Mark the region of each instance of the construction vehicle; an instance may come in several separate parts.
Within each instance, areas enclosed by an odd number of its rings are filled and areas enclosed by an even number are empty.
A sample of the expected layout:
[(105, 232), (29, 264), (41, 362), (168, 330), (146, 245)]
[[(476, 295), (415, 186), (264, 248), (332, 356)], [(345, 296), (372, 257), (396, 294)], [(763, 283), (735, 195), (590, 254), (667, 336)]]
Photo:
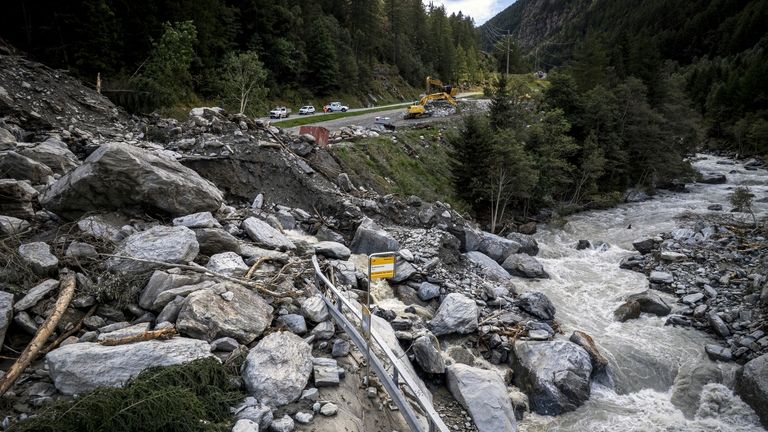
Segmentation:
[(458, 89), (451, 85), (446, 85), (440, 80), (432, 78), (428, 76), (426, 79), (426, 90), (425, 94), (428, 95), (436, 93), (446, 93), (455, 98), (458, 93)]
[(408, 107), (404, 117), (406, 119), (412, 119), (432, 116), (434, 107), (450, 105), (455, 108), (457, 107), (457, 103), (451, 94), (444, 92), (428, 94), (421, 98), (418, 103)]

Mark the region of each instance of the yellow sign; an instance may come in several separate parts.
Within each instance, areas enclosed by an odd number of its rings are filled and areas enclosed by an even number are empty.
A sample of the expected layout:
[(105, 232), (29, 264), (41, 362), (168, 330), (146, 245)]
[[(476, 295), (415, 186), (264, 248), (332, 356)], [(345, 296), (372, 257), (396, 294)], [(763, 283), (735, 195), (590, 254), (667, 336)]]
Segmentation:
[(390, 256), (374, 257), (370, 257), (370, 279), (384, 279), (393, 278), (395, 275), (395, 255)]

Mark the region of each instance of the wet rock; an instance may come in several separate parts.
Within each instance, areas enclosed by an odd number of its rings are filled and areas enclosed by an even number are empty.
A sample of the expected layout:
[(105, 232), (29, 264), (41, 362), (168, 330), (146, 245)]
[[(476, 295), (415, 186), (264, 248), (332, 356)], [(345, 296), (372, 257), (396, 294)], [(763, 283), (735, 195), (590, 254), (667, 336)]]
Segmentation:
[(625, 194), (623, 198), (625, 203), (633, 203), (646, 201), (650, 199), (650, 196), (646, 193), (642, 191), (634, 189), (629, 189)]
[(250, 217), (242, 222), (242, 227), (250, 238), (259, 245), (270, 249), (287, 250), (292, 250), (297, 247), (284, 235), (267, 223), (254, 217)]
[(620, 322), (624, 322), (633, 319), (639, 318), (641, 314), (641, 307), (639, 302), (633, 300), (626, 302), (617, 308), (614, 312), (614, 318)]
[(718, 335), (723, 338), (730, 337), (731, 333), (727, 325), (720, 316), (713, 312), (711, 312), (708, 317), (708, 321), (710, 326), (714, 332)]
[(654, 292), (650, 290), (647, 290), (643, 292), (634, 294), (627, 297), (627, 301), (636, 301), (640, 306), (641, 312), (653, 314), (659, 316), (665, 316), (669, 314), (672, 309), (667, 302)]
[(271, 406), (281, 406), (297, 400), (308, 383), (313, 368), (311, 348), (303, 339), (291, 333), (283, 332), (274, 332), (262, 339), (249, 353), (242, 370), (243, 377), (247, 390), (259, 400)]
[(548, 321), (554, 319), (556, 309), (549, 299), (542, 292), (525, 292), (518, 299), (518, 306), (525, 311), (538, 318)]
[(723, 206), (720, 204), (710, 204), (712, 205), (708, 205), (707, 209), (711, 211), (721, 211), (723, 210)]
[(175, 226), (185, 226), (190, 229), (199, 228), (221, 228), (221, 224), (214, 218), (210, 211), (200, 212), (172, 219), (172, 224)]
[(733, 358), (731, 350), (716, 344), (706, 344), (705, 347), (705, 351), (707, 355), (711, 360), (716, 361), (732, 361)]
[(521, 246), (517, 253), (522, 253), (527, 254), (533, 256), (537, 255), (539, 251), (539, 247), (537, 241), (530, 235), (519, 233), (513, 233), (515, 232), (507, 234), (506, 238), (512, 240), (516, 242)]
[(329, 241), (323, 241), (313, 245), (314, 253), (333, 259), (347, 260), (350, 257), (351, 253), (349, 248), (340, 243)]
[[(200, 250), (194, 232), (188, 228), (181, 226), (174, 227), (156, 226), (145, 231), (130, 235), (117, 248), (115, 255), (168, 263), (185, 263), (194, 260)], [(109, 270), (126, 273), (142, 273), (161, 267), (161, 265), (127, 259), (112, 257), (106, 263)]]
[(445, 363), (441, 354), (439, 343), (437, 339), (434, 335), (427, 333), (415, 339), (410, 347), (414, 354), (416, 363), (426, 372), (436, 374), (440, 374), (445, 372)]
[(514, 345), (514, 354), (512, 362), (515, 384), (529, 395), (532, 410), (541, 415), (556, 415), (575, 410), (590, 397), (590, 378), (592, 371), (591, 361), (587, 352), (576, 344), (567, 341), (559, 340), (548, 342), (530, 342), (517, 340)]
[(239, 241), (235, 237), (223, 229), (219, 228), (197, 228), (193, 230), (199, 245), (199, 253), (209, 256), (224, 252), (235, 252), (240, 250)]
[(745, 364), (743, 368), (737, 374), (735, 391), (745, 402), (753, 408), (760, 418), (761, 422), (764, 427), (768, 427), (768, 354), (764, 354)]
[(515, 413), (507, 393), (505, 383), (497, 373), (457, 363), (447, 367), (447, 381), (448, 387), (455, 399), (469, 412), (476, 427), (479, 432), (516, 431)]
[(591, 243), (588, 241), (590, 240), (578, 240), (576, 247), (577, 250), (581, 250), (590, 249), (591, 247)]
[(478, 327), (478, 308), (474, 301), (459, 293), (451, 293), (446, 296), (437, 311), (433, 319), (429, 322), (429, 326), (434, 335), (439, 336), (447, 334), (456, 333), (466, 334), (474, 332)]
[(0, 216), (0, 236), (9, 236), (18, 234), (24, 231), (30, 227), (30, 224), (25, 220), (9, 216)]
[(569, 341), (577, 345), (586, 351), (590, 358), (592, 366), (592, 378), (603, 384), (607, 384), (611, 381), (608, 370), (609, 363), (607, 358), (601, 353), (597, 345), (594, 341), (591, 336), (584, 332), (578, 331), (574, 331), (570, 336)]
[(542, 264), (534, 258), (525, 254), (513, 254), (508, 256), (502, 264), (502, 267), (510, 273), (510, 274), (527, 278), (549, 278), (548, 274), (544, 270)]
[(674, 382), (671, 402), (689, 418), (693, 418), (700, 404), (700, 395), (705, 385), (712, 383), (723, 383), (723, 372), (715, 365), (704, 363), (692, 366), (685, 364), (681, 365)]
[(674, 276), (669, 273), (658, 271), (651, 271), (649, 278), (650, 282), (654, 283), (663, 284), (671, 284), (674, 280)]
[(36, 274), (43, 276), (50, 274), (55, 273), (58, 267), (58, 259), (51, 252), (51, 248), (47, 243), (41, 242), (34, 242), (20, 245), (18, 249), (19, 256), (25, 265), (29, 266)]
[(4, 342), (7, 331), (9, 326), (12, 321), (13, 315), (13, 295), (4, 291), (0, 291), (0, 347), (2, 347)]
[(165, 213), (174, 216), (181, 216), (204, 211), (217, 211), (223, 200), (222, 193), (210, 182), (175, 160), (149, 152), (127, 144), (112, 143), (103, 145), (89, 156), (83, 164), (54, 183), (40, 198), (43, 206), (57, 214), (69, 218), (76, 218), (90, 211), (101, 211), (109, 209), (121, 210), (133, 207)]
[(250, 268), (245, 263), (240, 255), (234, 252), (223, 252), (211, 256), (205, 267), (210, 271), (232, 277), (243, 277)]
[(11, 179), (0, 179), (0, 214), (22, 219), (32, 219), (35, 215), (35, 209), (39, 193), (27, 181), (23, 181)]
[(392, 251), (397, 251), (400, 247), (398, 242), (387, 232), (369, 218), (364, 218), (358, 227), (353, 238), (350, 249), (353, 253), (360, 254), (368, 254)]
[(157, 366), (166, 366), (183, 363), (210, 356), (210, 346), (206, 341), (177, 337), (165, 341), (155, 340), (123, 345), (109, 346), (89, 342), (66, 345), (52, 351), (46, 355), (46, 363), (52, 380), (59, 391), (67, 395), (82, 394), (101, 386), (117, 387), (121, 386), (147, 368)]
[(419, 298), (423, 301), (428, 301), (432, 299), (436, 298), (440, 296), (440, 286), (427, 282), (422, 282), (419, 287), (417, 294)]
[(301, 305), (301, 310), (304, 317), (315, 323), (319, 323), (328, 320), (330, 316), (325, 301), (318, 295), (307, 298)]
[(35, 185), (42, 184), (47, 184), (49, 180), (52, 180), (53, 172), (48, 166), (12, 151), (4, 153), (0, 153), (0, 173), (2, 173), (2, 177), (7, 178), (21, 180), (26, 180)]
[(304, 335), (307, 331), (307, 325), (305, 319), (302, 315), (294, 314), (287, 314), (281, 316), (277, 318), (277, 322), (293, 333), (299, 335)]
[(323, 241), (330, 241), (343, 244), (345, 243), (343, 236), (337, 232), (323, 225), (318, 230), (315, 236), (318, 240)]
[(655, 243), (653, 239), (644, 239), (638, 240), (632, 243), (634, 248), (639, 252), (644, 255), (650, 253), (654, 249)]
[(705, 174), (700, 177), (696, 182), (707, 184), (722, 184), (726, 183), (726, 176), (723, 174)]
[[(193, 292), (188, 295), (181, 308), (176, 324), (180, 333), (210, 341), (223, 337), (231, 337), (243, 344), (250, 344), (271, 324), (273, 308), (256, 293), (237, 284), (227, 282), (218, 284), (211, 288)], [(224, 295), (228, 292), (232, 294), (232, 300), (227, 300)]]
[[(481, 232), (479, 235), (479, 241), (476, 249), (492, 259), (498, 263), (503, 263), (510, 255), (519, 253), (522, 247), (522, 245), (515, 240), (507, 239), (491, 233)], [(472, 250), (467, 249), (468, 252)]]

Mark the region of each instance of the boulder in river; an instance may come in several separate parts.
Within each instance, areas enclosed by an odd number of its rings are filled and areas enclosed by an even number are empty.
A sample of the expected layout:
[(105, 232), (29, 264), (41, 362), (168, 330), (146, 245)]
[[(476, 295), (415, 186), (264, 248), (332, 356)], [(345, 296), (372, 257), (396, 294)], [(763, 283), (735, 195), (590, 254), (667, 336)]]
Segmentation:
[(560, 340), (546, 342), (518, 341), (514, 345), (514, 353), (511, 357), (515, 384), (529, 395), (532, 410), (541, 415), (556, 415), (575, 410), (590, 397), (590, 379), (592, 368), (590, 357), (584, 349), (571, 342)]
[(368, 218), (364, 218), (358, 227), (353, 238), (350, 249), (353, 253), (360, 254), (369, 254), (383, 252), (395, 251), (399, 250), (399, 242), (372, 220)]
[(153, 153), (128, 144), (110, 143), (101, 146), (88, 157), (82, 165), (65, 175), (48, 188), (40, 199), (42, 205), (58, 215), (74, 219), (90, 211), (117, 210), (133, 208), (163, 213), (173, 216), (182, 216), (204, 211), (217, 211), (223, 200), (222, 193), (210, 182), (204, 179), (193, 170), (168, 157)]
[(299, 399), (310, 378), (313, 368), (311, 347), (301, 338), (290, 332), (274, 332), (264, 338), (250, 351), (242, 368), (242, 376), (248, 391), (260, 401), (270, 406), (277, 407), (287, 404)]
[(479, 312), (477, 306), (474, 301), (463, 295), (458, 293), (452, 293), (447, 295), (441, 304), (432, 320), (428, 323), (432, 333), (438, 336), (454, 333), (466, 334), (474, 332), (478, 327), (478, 320)]
[(514, 411), (503, 380), (496, 372), (477, 368), (459, 363), (447, 367), (447, 381), (448, 387), (454, 397), (470, 414), (476, 427), (479, 432), (512, 432), (516, 430), (516, 420)]
[(741, 370), (737, 373), (737, 377), (735, 391), (742, 399), (753, 408), (758, 415), (763, 426), (768, 428), (768, 354), (764, 354), (745, 364)]
[(569, 341), (583, 348), (589, 355), (592, 365), (592, 378), (604, 385), (611, 385), (611, 381), (610, 373), (608, 369), (609, 365), (608, 359), (602, 354), (599, 348), (590, 335), (581, 331), (574, 331), (570, 336)]
[(549, 276), (544, 269), (541, 263), (535, 258), (526, 254), (511, 254), (503, 261), (502, 266), (503, 268), (513, 275), (528, 278), (548, 278)]
[(646, 291), (634, 294), (627, 297), (626, 301), (635, 301), (639, 303), (641, 312), (653, 314), (659, 316), (665, 316), (669, 314), (672, 309), (667, 302), (654, 292), (650, 290), (646, 290)]
[(518, 306), (525, 311), (538, 318), (544, 320), (553, 320), (557, 309), (544, 294), (540, 292), (524, 292), (518, 299)]
[(463, 254), (470, 261), (478, 265), (482, 273), (489, 277), (499, 280), (505, 280), (510, 278), (510, 274), (499, 264), (494, 260), (482, 253), (477, 251), (473, 251)]
[(639, 301), (631, 300), (624, 303), (617, 308), (614, 312), (614, 316), (616, 320), (620, 322), (624, 322), (629, 320), (639, 318), (641, 314), (641, 307)]
[(705, 174), (700, 177), (697, 181), (700, 183), (709, 184), (725, 184), (727, 180), (725, 174), (713, 174)]
[(645, 239), (637, 240), (632, 243), (633, 247), (639, 252), (644, 255), (650, 253), (654, 249), (655, 243), (654, 239), (647, 238)]
[(516, 242), (521, 246), (517, 253), (522, 253), (527, 254), (533, 256), (537, 255), (539, 251), (539, 247), (537, 241), (530, 235), (519, 233), (512, 232), (512, 233), (507, 234), (506, 238), (512, 240)]

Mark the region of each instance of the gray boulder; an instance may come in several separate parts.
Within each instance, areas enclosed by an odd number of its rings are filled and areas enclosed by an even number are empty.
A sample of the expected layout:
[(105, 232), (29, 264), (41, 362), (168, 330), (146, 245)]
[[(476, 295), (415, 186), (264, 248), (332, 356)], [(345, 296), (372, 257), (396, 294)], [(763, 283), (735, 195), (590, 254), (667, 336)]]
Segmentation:
[(184, 302), (185, 298), (180, 296), (176, 296), (176, 297), (165, 305), (156, 318), (157, 323), (167, 322), (174, 323), (177, 321), (179, 313)]
[(214, 185), (174, 159), (143, 150), (127, 144), (112, 143), (103, 145), (90, 155), (83, 164), (58, 180), (41, 197), (42, 206), (59, 215), (74, 219), (87, 212), (111, 209), (120, 210), (132, 207), (179, 216), (205, 211), (217, 211), (223, 200), (222, 194)]
[(74, 258), (79, 259), (94, 258), (98, 256), (98, 252), (95, 247), (87, 243), (72, 241), (65, 252), (65, 256)]
[(11, 132), (4, 128), (0, 128), (0, 150), (4, 151), (5, 150), (10, 150), (15, 148), (17, 143), (15, 136)]
[(193, 230), (199, 245), (199, 253), (209, 256), (219, 253), (232, 251), (236, 252), (240, 250), (240, 245), (238, 239), (223, 229), (219, 228), (197, 228)]
[(10, 178), (20, 180), (27, 180), (32, 184), (47, 184), (49, 180), (52, 180), (53, 172), (48, 166), (12, 151), (0, 154), (0, 175), (5, 178)]
[(360, 254), (369, 254), (381, 252), (395, 251), (399, 250), (399, 243), (389, 234), (382, 228), (369, 218), (364, 218), (358, 227), (353, 238), (350, 248), (353, 253)]
[(727, 180), (725, 174), (703, 174), (697, 181), (698, 183), (711, 184), (725, 184)]
[(324, 301), (320, 296), (316, 295), (305, 299), (301, 304), (301, 311), (304, 316), (311, 321), (317, 323), (323, 322), (329, 319), (329, 314), (326, 303)]
[(540, 319), (549, 321), (555, 318), (556, 308), (544, 294), (540, 292), (526, 292), (518, 297), (518, 306), (525, 311), (534, 316)]
[(629, 302), (634, 301), (639, 304), (641, 312), (653, 314), (659, 316), (667, 316), (671, 311), (671, 306), (656, 293), (650, 290), (646, 290), (646, 291), (630, 295), (625, 299)]
[(497, 235), (485, 232), (481, 232), (479, 236), (479, 243), (477, 246), (477, 250), (499, 263), (503, 263), (510, 255), (519, 253), (522, 247), (522, 245), (516, 241), (504, 238)]
[(533, 256), (537, 255), (539, 251), (539, 247), (537, 241), (533, 237), (533, 236), (515, 232), (507, 234), (506, 238), (513, 241), (517, 242), (521, 246), (517, 253), (522, 253), (527, 254)]
[(212, 272), (234, 277), (243, 277), (250, 268), (245, 263), (240, 255), (234, 252), (221, 252), (210, 257), (205, 267)]
[(434, 335), (427, 333), (415, 339), (411, 346), (416, 362), (425, 372), (436, 374), (440, 374), (445, 372), (445, 363), (441, 353), (439, 343), (437, 339)]
[(669, 284), (673, 282), (674, 278), (672, 274), (666, 272), (656, 271), (652, 271), (649, 276), (649, 280), (653, 283), (664, 284)]
[(454, 333), (466, 334), (474, 332), (478, 327), (478, 320), (479, 312), (477, 306), (474, 301), (459, 293), (452, 293), (447, 295), (439, 307), (432, 320), (429, 322), (429, 326), (434, 335), (439, 336)]
[(191, 229), (198, 228), (221, 228), (221, 224), (215, 219), (210, 211), (200, 212), (172, 219), (172, 224), (175, 226), (185, 226)]
[(35, 209), (39, 193), (26, 181), (10, 179), (0, 179), (0, 214), (23, 219), (29, 219), (35, 216)]
[(0, 291), (0, 347), (2, 346), (8, 328), (13, 318), (13, 294), (4, 291)]
[(436, 298), (440, 296), (440, 286), (430, 283), (425, 281), (420, 284), (417, 294), (419, 298), (423, 301), (428, 301), (432, 299)]
[(18, 249), (19, 256), (25, 265), (29, 266), (36, 274), (44, 276), (56, 272), (58, 265), (58, 259), (51, 252), (51, 248), (47, 243), (41, 242), (34, 242), (20, 245)]
[(624, 303), (617, 308), (614, 312), (614, 316), (616, 320), (620, 322), (624, 322), (629, 320), (639, 318), (642, 313), (640, 303), (636, 301), (632, 300)]
[(321, 241), (330, 241), (344, 244), (344, 237), (340, 234), (324, 225), (317, 229), (316, 238)]
[(102, 386), (119, 387), (145, 369), (152, 367), (173, 365), (211, 356), (210, 346), (206, 341), (177, 337), (165, 341), (155, 340), (115, 346), (106, 346), (95, 343), (78, 343), (62, 346), (45, 355), (49, 373), (57, 389), (66, 395), (81, 394)]
[(350, 257), (351, 253), (350, 249), (343, 244), (331, 241), (323, 241), (313, 245), (313, 248), (316, 254), (324, 256), (333, 259), (347, 260)]
[(30, 224), (25, 220), (9, 216), (4, 216), (0, 215), (0, 236), (9, 236), (18, 234), (30, 227)]
[[(194, 260), (200, 250), (194, 232), (188, 228), (181, 226), (174, 227), (156, 226), (145, 231), (133, 234), (126, 238), (115, 251), (115, 255), (137, 258), (138, 259), (171, 263), (186, 263)], [(109, 270), (126, 273), (140, 273), (150, 271), (161, 266), (161, 265), (127, 259), (112, 257), (106, 263)]]
[(612, 381), (609, 370), (609, 361), (601, 352), (599, 348), (590, 335), (581, 331), (574, 331), (570, 336), (569, 341), (579, 346), (586, 351), (590, 358), (592, 366), (592, 378), (604, 385), (611, 385)]
[(592, 371), (591, 361), (587, 352), (576, 344), (561, 340), (542, 342), (518, 341), (514, 345), (514, 355), (512, 356), (515, 384), (529, 395), (532, 410), (541, 415), (556, 415), (575, 410), (590, 397), (590, 378)]
[(307, 331), (307, 326), (305, 318), (301, 315), (297, 314), (286, 314), (278, 317), (276, 321), (280, 324), (284, 326), (290, 331), (298, 335), (304, 335)]
[(768, 354), (764, 354), (745, 364), (741, 370), (737, 373), (737, 377), (735, 391), (745, 402), (753, 408), (758, 415), (763, 426), (768, 428)]
[(259, 245), (270, 249), (287, 250), (292, 250), (297, 247), (284, 235), (279, 231), (271, 226), (266, 222), (254, 217), (250, 217), (242, 222), (242, 227), (250, 238)]
[(476, 427), (479, 432), (499, 432), (504, 431), (514, 432), (516, 428), (516, 420), (514, 411), (503, 380), (498, 374), (492, 371), (477, 368), (457, 363), (447, 367), (447, 385), (452, 395), (470, 414)]
[(77, 157), (67, 147), (64, 143), (55, 139), (51, 138), (33, 147), (30, 147), (19, 150), (20, 154), (47, 166), (55, 173), (62, 175), (70, 171), (79, 165)]
[(500, 265), (495, 261), (483, 253), (476, 251), (464, 253), (465, 257), (470, 261), (479, 266), (483, 274), (493, 279), (502, 280), (510, 279), (509, 273)]
[(502, 267), (510, 273), (510, 274), (527, 278), (549, 278), (548, 274), (544, 270), (542, 264), (534, 258), (526, 254), (511, 254), (502, 262)]
[(260, 401), (270, 406), (277, 407), (287, 404), (299, 399), (308, 382), (313, 369), (311, 347), (300, 337), (288, 332), (276, 332), (270, 334), (261, 340), (249, 353), (242, 369), (242, 374), (246, 387), (250, 393)]
[(30, 289), (25, 296), (14, 305), (14, 310), (18, 312), (31, 308), (39, 302), (43, 298), (55, 290), (59, 285), (59, 280), (48, 279)]
[(720, 316), (713, 312), (708, 314), (708, 321), (713, 331), (718, 335), (723, 338), (728, 338), (731, 334), (728, 326)]
[(653, 239), (646, 238), (646, 239), (637, 240), (632, 243), (633, 247), (639, 252), (644, 255), (652, 252), (655, 245), (655, 243)]
[[(147, 310), (158, 311), (162, 309), (165, 304), (161, 305), (156, 302), (160, 294), (166, 291), (172, 290), (180, 287), (194, 285), (203, 281), (204, 277), (198, 273), (183, 273), (178, 269), (171, 269), (167, 270), (158, 270), (154, 271), (147, 284), (143, 290), (139, 299), (139, 304), (142, 308)], [(209, 281), (209, 285), (200, 288), (202, 289), (209, 286), (214, 283)], [(190, 294), (188, 292), (183, 295)]]
[(224, 282), (207, 289), (196, 291), (188, 295), (181, 308), (176, 323), (179, 332), (195, 338), (211, 341), (223, 337), (231, 337), (243, 344), (248, 344), (254, 341), (271, 324), (273, 308), (256, 293), (237, 284)]

